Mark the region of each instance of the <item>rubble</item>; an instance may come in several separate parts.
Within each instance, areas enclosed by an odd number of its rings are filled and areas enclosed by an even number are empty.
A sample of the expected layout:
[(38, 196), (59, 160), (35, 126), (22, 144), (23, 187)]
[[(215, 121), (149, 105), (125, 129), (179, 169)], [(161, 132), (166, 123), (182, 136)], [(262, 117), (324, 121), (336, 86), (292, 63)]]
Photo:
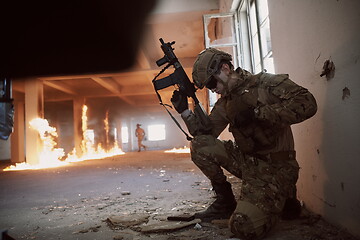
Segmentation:
[(147, 223), (149, 220), (150, 215), (148, 214), (142, 214), (141, 213), (137, 214), (125, 215), (111, 216), (106, 220), (110, 225), (113, 229), (116, 228), (125, 228), (142, 224), (143, 223)]
[[(17, 239), (35, 239), (39, 240), (58, 239), (76, 240), (89, 239), (144, 240), (238, 240), (230, 231), (225, 220), (216, 220), (211, 223), (206, 223), (195, 221), (191, 222), (167, 221), (168, 216), (185, 216), (203, 210), (214, 200), (210, 183), (200, 171), (195, 168), (188, 156), (147, 151), (143, 153), (143, 159), (138, 159), (138, 155), (129, 153), (112, 159), (102, 159), (79, 163), (74, 167), (57, 168), (55, 176), (52, 170), (13, 172), (0, 175), (0, 187), (7, 193), (0, 196), (0, 222), (3, 229), (8, 229), (10, 235)], [(301, 218), (290, 221), (281, 221), (265, 240), (357, 240), (345, 231), (329, 224), (320, 216), (304, 210)], [(227, 173), (229, 181), (233, 184), (234, 194), (239, 198), (241, 187), (241, 181)], [(117, 173), (109, 177), (107, 173), (109, 167), (117, 169)], [(123, 190), (131, 190), (131, 195), (122, 195)], [(171, 181), (162, 181), (167, 179)]]
[(142, 226), (141, 228), (141, 232), (144, 233), (164, 232), (177, 230), (180, 229), (193, 225), (200, 223), (202, 221), (199, 219), (194, 219), (194, 220), (187, 222), (181, 221), (175, 222), (171, 221), (157, 222)]

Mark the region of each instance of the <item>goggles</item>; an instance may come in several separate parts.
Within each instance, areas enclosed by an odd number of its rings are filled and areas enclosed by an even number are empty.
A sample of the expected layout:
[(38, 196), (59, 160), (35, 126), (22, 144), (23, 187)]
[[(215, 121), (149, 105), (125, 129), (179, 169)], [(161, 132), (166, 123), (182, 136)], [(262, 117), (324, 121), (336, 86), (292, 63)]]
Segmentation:
[(209, 90), (214, 89), (215, 89), (217, 85), (217, 79), (213, 76), (211, 76), (211, 77), (207, 84), (206, 83), (206, 88), (211, 89)]

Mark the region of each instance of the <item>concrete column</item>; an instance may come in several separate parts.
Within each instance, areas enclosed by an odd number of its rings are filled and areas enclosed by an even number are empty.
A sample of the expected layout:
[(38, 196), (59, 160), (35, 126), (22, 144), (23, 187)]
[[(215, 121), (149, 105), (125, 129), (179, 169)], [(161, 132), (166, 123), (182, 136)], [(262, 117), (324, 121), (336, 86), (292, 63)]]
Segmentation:
[(44, 118), (44, 104), (43, 89), (43, 85), (42, 81), (34, 78), (25, 80), (25, 118), (26, 128), (25, 132), (26, 136), (26, 162), (31, 165), (39, 164), (39, 158), (38, 156), (41, 149), (41, 142), (39, 136), (38, 131), (31, 128), (29, 122), (36, 118)]
[(17, 100), (15, 97), (14, 102), (15, 113), (14, 116), (14, 130), (11, 136), (11, 161), (12, 163), (16, 163), (25, 162), (25, 155), (24, 150), (25, 148), (24, 143), (25, 143), (24, 139), (25, 135), (24, 133), (25, 129), (24, 130), (25, 125), (24, 110), (25, 112), (24, 105), (25, 105), (24, 100)]
[(130, 118), (125, 122), (127, 122), (128, 132), (129, 139), (128, 140), (129, 151), (133, 151), (134, 150), (133, 147), (133, 140), (135, 136), (135, 132), (134, 132), (131, 124), (131, 120)]
[(77, 157), (81, 157), (82, 153), (81, 144), (83, 138), (82, 125), (82, 109), (84, 102), (85, 104), (85, 99), (82, 97), (78, 97), (73, 100), (73, 111), (74, 131), (74, 142), (75, 148), (77, 155)]
[(118, 118), (116, 120), (116, 137), (115, 141), (119, 142), (118, 143), (119, 149), (120, 147), (123, 151), (122, 135), (122, 120)]

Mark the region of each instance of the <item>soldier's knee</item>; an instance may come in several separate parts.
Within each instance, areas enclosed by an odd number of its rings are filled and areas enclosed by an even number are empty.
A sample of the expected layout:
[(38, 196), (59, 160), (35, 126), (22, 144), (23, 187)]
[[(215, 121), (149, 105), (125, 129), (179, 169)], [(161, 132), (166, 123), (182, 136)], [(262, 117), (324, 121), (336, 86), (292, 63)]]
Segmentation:
[(216, 138), (211, 135), (198, 135), (200, 136), (195, 136), (191, 142), (190, 146), (192, 154), (193, 153), (204, 152), (204, 151), (206, 152), (209, 147), (216, 145)]
[(231, 217), (229, 223), (231, 231), (237, 237), (247, 240), (256, 240), (261, 239), (271, 230), (273, 226), (276, 222), (276, 218), (271, 216), (267, 215), (256, 206), (248, 202), (240, 201), (237, 206), (235, 211)]

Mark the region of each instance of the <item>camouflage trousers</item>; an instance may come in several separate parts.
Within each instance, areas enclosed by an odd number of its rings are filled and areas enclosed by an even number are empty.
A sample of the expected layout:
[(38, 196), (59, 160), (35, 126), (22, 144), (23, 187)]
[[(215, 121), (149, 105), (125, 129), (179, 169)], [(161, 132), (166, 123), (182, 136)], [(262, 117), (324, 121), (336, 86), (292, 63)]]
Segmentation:
[(226, 169), (229, 172), (242, 180), (241, 193), (236, 209), (230, 219), (229, 223), (231, 231), (238, 237), (244, 239), (261, 239), (269, 232), (276, 223), (281, 213), (287, 198), (292, 197), (296, 197), (296, 184), (298, 177), (299, 167), (294, 154), (290, 154), (286, 159), (274, 156), (266, 158), (261, 158), (243, 154), (232, 141), (221, 141), (209, 135), (202, 135), (194, 138), (191, 143), (191, 154), (192, 160), (209, 179), (212, 183), (221, 184), (226, 182), (227, 180), (222, 168)]

